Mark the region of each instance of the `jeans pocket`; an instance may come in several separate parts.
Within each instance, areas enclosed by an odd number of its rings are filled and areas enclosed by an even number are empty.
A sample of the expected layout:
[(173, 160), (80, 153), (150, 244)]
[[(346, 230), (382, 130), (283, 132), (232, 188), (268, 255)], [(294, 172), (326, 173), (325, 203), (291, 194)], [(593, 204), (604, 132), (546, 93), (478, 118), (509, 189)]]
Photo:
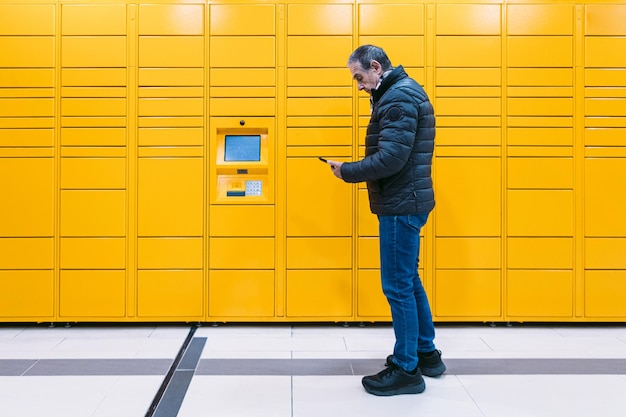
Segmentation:
[(426, 213), (424, 214), (409, 215), (407, 221), (408, 225), (412, 227), (418, 231), (418, 233), (421, 229), (426, 223), (428, 219), (430, 213)]

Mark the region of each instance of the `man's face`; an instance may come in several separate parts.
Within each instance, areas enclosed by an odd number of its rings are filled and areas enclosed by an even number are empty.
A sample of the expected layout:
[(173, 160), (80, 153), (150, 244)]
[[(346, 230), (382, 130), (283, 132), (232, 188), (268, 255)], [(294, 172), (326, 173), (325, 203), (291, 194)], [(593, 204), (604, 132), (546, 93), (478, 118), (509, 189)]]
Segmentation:
[(370, 68), (365, 71), (359, 61), (351, 62), (348, 67), (351, 71), (352, 77), (357, 83), (359, 90), (363, 90), (371, 95), (371, 91), (376, 87), (383, 73), (381, 64), (374, 60), (370, 64)]

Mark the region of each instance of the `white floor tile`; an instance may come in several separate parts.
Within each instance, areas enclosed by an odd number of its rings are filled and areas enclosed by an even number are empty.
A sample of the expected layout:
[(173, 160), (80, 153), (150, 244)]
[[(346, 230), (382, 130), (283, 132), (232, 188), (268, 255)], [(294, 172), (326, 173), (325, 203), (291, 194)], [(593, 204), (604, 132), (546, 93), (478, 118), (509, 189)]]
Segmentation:
[(44, 338), (28, 337), (30, 338), (20, 337), (22, 338), (0, 339), (0, 358), (8, 358), (14, 354), (20, 354), (27, 358), (38, 358), (40, 353), (52, 351), (63, 342), (64, 338)]
[(599, 325), (583, 325), (563, 326), (555, 327), (555, 332), (564, 337), (590, 337), (607, 336), (621, 338), (621, 339), (626, 338), (626, 325), (622, 324), (601, 324)]
[(452, 376), (426, 380), (427, 388), (423, 393), (415, 395), (404, 395), (388, 397), (379, 397), (367, 394), (361, 386), (361, 376), (294, 376), (293, 389), (293, 417), (318, 417), (322, 416), (335, 417), (425, 416), (432, 417), (483, 417), (479, 410), (465, 390), (456, 378)]
[(291, 417), (291, 376), (195, 376), (191, 383), (184, 401), (177, 417), (204, 417), (208, 416), (231, 417)]
[(557, 334), (553, 336), (532, 337), (522, 334), (507, 334), (509, 335), (486, 336), (480, 338), (495, 352), (502, 352), (513, 351), (520, 352), (524, 351), (531, 352), (541, 352), (578, 353), (585, 357), (590, 352), (596, 351), (605, 353), (620, 352), (626, 353), (626, 344), (617, 338), (613, 337), (600, 336), (596, 337), (563, 337)]
[(382, 336), (373, 332), (369, 335), (347, 335), (345, 338), (347, 350), (351, 352), (368, 351), (387, 351), (391, 353), (393, 351), (393, 347), (395, 343), (395, 338), (392, 333), (391, 335), (386, 334)]
[(346, 351), (345, 343), (343, 337), (309, 337), (305, 338), (301, 337), (297, 338), (278, 336), (277, 337), (256, 335), (244, 336), (239, 335), (234, 336), (223, 335), (208, 337), (204, 348), (204, 352), (218, 351), (223, 352), (227, 351), (236, 352), (293, 352), (305, 350), (309, 351), (313, 350), (320, 351)]
[(587, 417), (591, 416), (612, 417), (623, 417), (626, 413), (626, 377), (619, 375), (529, 375), (517, 376), (513, 375), (499, 376), (458, 376), (461, 383), (486, 417)]
[[(87, 377), (59, 376), (47, 377), (0, 377), (0, 416), (15, 417), (92, 417), (100, 406), (106, 404), (108, 395), (114, 391), (120, 377), (114, 376)], [(150, 395), (145, 395), (141, 398), (135, 397), (125, 397), (128, 403), (123, 407), (137, 409), (142, 407), (144, 416), (151, 401)], [(156, 381), (151, 381), (150, 386), (154, 387)], [(110, 397), (108, 401), (114, 401), (114, 397)]]
[(331, 351), (326, 352), (318, 351), (301, 351), (293, 352), (292, 355), (293, 359), (381, 359), (383, 364), (385, 359), (392, 351), (394, 345), (390, 345), (391, 347), (379, 350), (355, 351), (354, 350), (341, 352)]
[(148, 338), (155, 328), (154, 326), (144, 326), (140, 325), (134, 326), (105, 326), (107, 325), (89, 327), (84, 325), (67, 327), (59, 326), (52, 328), (41, 326), (34, 326), (25, 329), (19, 336), (29, 338), (35, 337), (43, 339), (46, 338), (79, 338), (83, 339), (87, 338), (104, 339)]
[(230, 350), (224, 351), (204, 349), (201, 355), (201, 359), (287, 359), (296, 358), (296, 355), (289, 351), (281, 351), (277, 352), (267, 351), (234, 351)]
[(152, 356), (156, 353), (163, 358), (171, 358), (175, 357), (183, 344), (184, 338), (158, 338), (154, 339), (146, 338), (129, 338), (120, 339), (97, 339), (69, 338), (65, 339), (55, 348), (55, 352), (59, 354), (78, 354), (86, 352), (91, 353), (93, 358), (106, 358), (114, 354), (116, 358), (122, 356), (132, 358), (142, 358), (144, 353)]
[(15, 337), (21, 333), (27, 328), (23, 327), (14, 327), (10, 325), (7, 325), (7, 327), (0, 327), (0, 339), (10, 339)]
[(257, 325), (244, 325), (234, 323), (236, 324), (221, 324), (215, 327), (208, 325), (204, 325), (198, 328), (197, 329), (194, 335), (200, 337), (209, 337), (221, 335), (234, 336), (241, 336), (248, 337), (254, 335), (285, 337), (291, 337), (292, 333), (292, 325), (284, 324), (277, 325), (273, 324)]
[(98, 406), (92, 417), (140, 417), (145, 415), (155, 396), (163, 380), (163, 376), (120, 376)]

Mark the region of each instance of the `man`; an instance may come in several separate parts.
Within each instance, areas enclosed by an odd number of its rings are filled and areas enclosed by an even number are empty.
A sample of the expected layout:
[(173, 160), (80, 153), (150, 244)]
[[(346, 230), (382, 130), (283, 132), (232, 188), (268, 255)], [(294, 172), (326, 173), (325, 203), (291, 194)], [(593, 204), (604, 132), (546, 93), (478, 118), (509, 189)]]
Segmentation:
[(360, 90), (366, 91), (371, 97), (371, 118), (367, 129), (365, 158), (357, 162), (345, 163), (329, 160), (333, 175), (349, 183), (367, 181), (371, 212), (378, 215), (382, 288), (391, 308), (392, 322), (396, 341), (393, 354), (387, 358), (386, 368), (377, 374), (363, 377), (362, 383), (367, 392), (376, 395), (416, 394), (424, 391), (425, 385), (422, 375), (439, 376), (447, 369), (441, 359), (441, 353), (434, 345), (435, 332), (428, 299), (417, 271), (420, 241), (420, 232), (435, 204), (431, 173), (431, 169), (435, 132), (435, 120), (433, 108), (423, 88), (407, 75), (402, 66), (393, 68), (387, 55), (381, 48), (371, 45), (364, 45), (355, 50), (348, 59), (348, 67)]

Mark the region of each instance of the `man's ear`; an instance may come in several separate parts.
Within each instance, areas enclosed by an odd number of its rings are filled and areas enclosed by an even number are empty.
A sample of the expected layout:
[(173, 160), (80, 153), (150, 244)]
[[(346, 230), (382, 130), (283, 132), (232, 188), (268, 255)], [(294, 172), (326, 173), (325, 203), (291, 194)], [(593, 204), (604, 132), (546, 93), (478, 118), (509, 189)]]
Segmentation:
[(377, 73), (380, 75), (383, 73), (381, 64), (377, 61), (376, 60), (372, 60), (370, 63), (370, 68), (374, 69), (376, 73)]

